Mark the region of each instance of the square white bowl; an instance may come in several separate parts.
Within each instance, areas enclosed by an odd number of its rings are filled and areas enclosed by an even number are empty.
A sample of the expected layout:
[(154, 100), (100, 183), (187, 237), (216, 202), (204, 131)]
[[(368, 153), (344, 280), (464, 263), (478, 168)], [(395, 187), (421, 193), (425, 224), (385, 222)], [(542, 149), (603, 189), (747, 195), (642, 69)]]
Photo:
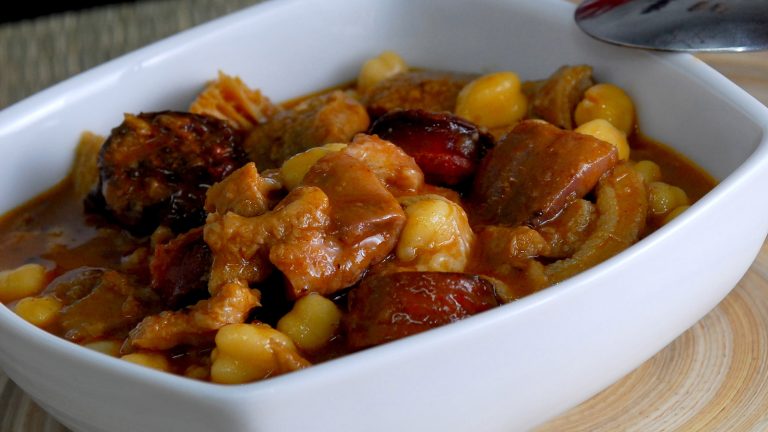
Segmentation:
[(612, 259), (565, 282), (510, 304), (444, 327), (280, 377), (242, 386), (224, 386), (199, 382), (147, 369), (90, 351), (36, 329), (0, 306), (0, 365), (12, 379), (65, 425), (80, 431), (390, 431), (394, 430), (503, 431), (528, 429), (581, 402), (635, 368), (702, 317), (728, 293), (753, 261), (768, 229), (768, 201), (757, 199), (768, 182), (768, 109), (692, 56), (651, 54), (607, 46), (582, 35), (572, 22), (573, 5), (555, 0), (447, 0), (287, 1), (263, 4), (190, 30), (86, 72), (0, 112), (0, 213), (10, 209), (46, 189), (66, 175), (79, 134), (85, 129), (105, 134), (122, 120), (122, 113), (184, 108), (219, 69), (235, 75), (279, 101), (352, 79), (362, 61), (386, 49), (395, 50), (416, 66), (472, 72), (512, 69), (526, 79), (544, 78), (562, 64), (591, 64), (598, 80), (622, 85), (636, 101), (642, 131), (680, 150), (723, 182), (673, 222)]

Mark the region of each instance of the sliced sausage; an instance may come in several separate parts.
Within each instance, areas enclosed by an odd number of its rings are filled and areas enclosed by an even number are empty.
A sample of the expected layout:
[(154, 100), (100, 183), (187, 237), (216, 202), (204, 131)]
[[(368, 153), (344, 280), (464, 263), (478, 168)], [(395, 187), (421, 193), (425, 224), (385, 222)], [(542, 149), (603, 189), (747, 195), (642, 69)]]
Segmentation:
[(493, 145), (493, 138), (488, 134), (480, 131), (478, 127), (470, 122), (448, 113), (433, 113), (422, 110), (398, 110), (389, 112), (375, 121), (369, 132), (392, 142), (400, 147), (414, 159), (424, 173), (428, 182), (435, 184), (456, 185), (470, 178), (474, 173), (480, 160)]
[(359, 286), (350, 291), (348, 297), (349, 313), (346, 321), (348, 344), (354, 349), (361, 349), (398, 339), (465, 318), (498, 305), (492, 284), (479, 276), (457, 273), (423, 272), (400, 272), (369, 276), (361, 282)]
[(364, 95), (364, 103), (368, 108), (370, 115), (375, 118), (395, 109), (418, 109), (435, 112), (447, 111), (452, 112), (454, 111), (458, 94), (464, 86), (474, 79), (475, 75), (435, 71), (416, 71), (401, 73), (380, 82)]
[(125, 116), (124, 122), (113, 130), (99, 154), (99, 184), (87, 201), (86, 208), (91, 212), (104, 214), (121, 226), (137, 234), (148, 234), (161, 224), (170, 226), (177, 233), (204, 224), (205, 216), (203, 205), (206, 191), (210, 185), (220, 180), (246, 162), (246, 155), (240, 145), (240, 138), (225, 122), (205, 115), (176, 112), (159, 112)]

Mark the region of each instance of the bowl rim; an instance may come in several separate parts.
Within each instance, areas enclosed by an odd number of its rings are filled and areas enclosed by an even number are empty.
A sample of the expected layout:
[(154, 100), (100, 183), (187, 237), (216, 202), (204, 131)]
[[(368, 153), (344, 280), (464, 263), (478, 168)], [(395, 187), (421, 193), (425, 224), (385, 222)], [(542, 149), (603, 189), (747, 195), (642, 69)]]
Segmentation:
[[(0, 303), (0, 328), (27, 338), (29, 343), (82, 362), (83, 367), (101, 369), (149, 386), (158, 386), (192, 394), (203, 394), (226, 400), (272, 391), (273, 386), (295, 386), (330, 372), (342, 373), (349, 365), (388, 362), (399, 353), (418, 347), (435, 344), (454, 333), (470, 331), (475, 328), (488, 326), (500, 319), (549, 302), (566, 294), (574, 295), (581, 290), (589, 289), (589, 282), (605, 272), (620, 266), (668, 238), (713, 206), (721, 199), (762, 170), (768, 169), (768, 109), (742, 89), (690, 54), (646, 53), (638, 54), (651, 56), (673, 67), (685, 69), (694, 80), (716, 84), (721, 96), (733, 101), (761, 131), (760, 141), (751, 155), (713, 189), (675, 220), (613, 257), (560, 283), (510, 303), (445, 326), (314, 365), (306, 369), (247, 384), (229, 385), (200, 381), (144, 367), (93, 351), (53, 335), (26, 322), (6, 306)], [(242, 25), (252, 17), (311, 1), (307, 0), (273, 0), (254, 5), (183, 31), (123, 55), (76, 75), (9, 106), (0, 111), (0, 139), (6, 133), (27, 126), (47, 114), (50, 108), (66, 101), (67, 93), (87, 84), (96, 90), (126, 68), (136, 64), (159, 59), (201, 39), (227, 30), (231, 25)], [(572, 3), (549, 0), (552, 6), (575, 9)]]

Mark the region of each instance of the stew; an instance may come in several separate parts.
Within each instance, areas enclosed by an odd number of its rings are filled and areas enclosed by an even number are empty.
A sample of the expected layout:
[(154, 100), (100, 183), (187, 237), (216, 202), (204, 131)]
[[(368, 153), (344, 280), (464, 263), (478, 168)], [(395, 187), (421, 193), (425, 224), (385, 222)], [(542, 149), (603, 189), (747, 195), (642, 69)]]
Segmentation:
[(520, 298), (560, 282), (615, 255), (673, 219), (714, 186), (714, 180), (685, 157), (639, 133), (632, 97), (616, 85), (595, 82), (589, 65), (564, 66), (543, 80), (523, 82), (512, 71), (478, 75), (412, 69), (396, 54), (387, 51), (363, 64), (357, 82), (281, 104), (223, 73), (200, 94), (188, 110), (130, 114), (104, 138), (86, 132), (80, 140), (71, 176), (0, 220), (0, 300), (26, 320), (65, 339), (128, 361), (193, 378), (220, 383), (245, 383), (278, 375), (459, 320)]

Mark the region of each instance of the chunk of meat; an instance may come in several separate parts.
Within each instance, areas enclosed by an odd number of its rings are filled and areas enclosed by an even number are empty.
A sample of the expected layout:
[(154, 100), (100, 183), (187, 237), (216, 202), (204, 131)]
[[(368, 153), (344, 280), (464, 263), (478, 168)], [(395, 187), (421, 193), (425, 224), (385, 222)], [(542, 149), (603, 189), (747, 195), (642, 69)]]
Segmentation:
[(479, 274), (488, 275), (504, 283), (504, 290), (497, 289), (497, 295), (506, 302), (525, 296), (547, 286), (548, 282), (544, 272), (544, 266), (534, 258), (549, 253), (550, 246), (541, 235), (531, 228), (524, 226), (509, 227), (501, 226), (482, 226), (477, 231), (477, 239), (475, 251), (475, 257), (468, 271)]
[(203, 231), (201, 226), (156, 247), (150, 264), (151, 286), (162, 299), (165, 306), (174, 310), (192, 304), (209, 296), (207, 288), (212, 260), (210, 249), (203, 239)]
[[(357, 282), (369, 266), (382, 260), (394, 249), (405, 222), (405, 214), (394, 196), (386, 190), (376, 176), (365, 164), (342, 152), (327, 155), (313, 166), (303, 180), (303, 185), (319, 187), (329, 198), (331, 223), (324, 236), (325, 242), (308, 242), (304, 245), (292, 242), (283, 242), (270, 252), (270, 259), (285, 275), (289, 282), (290, 293), (295, 298), (314, 292), (326, 295), (350, 286)], [(316, 253), (316, 258), (310, 258)]]
[(573, 202), (555, 219), (537, 228), (537, 230), (549, 245), (549, 251), (541, 253), (548, 258), (566, 258), (571, 256), (581, 245), (593, 230), (597, 219), (597, 213), (595, 205), (589, 201), (582, 199), (578, 199)]
[(256, 216), (264, 213), (276, 205), (281, 197), (282, 189), (280, 182), (273, 177), (265, 177), (260, 175), (254, 163), (251, 162), (240, 168), (220, 182), (215, 184), (208, 190), (205, 205), (206, 211), (210, 213), (217, 212), (221, 213), (232, 212), (248, 217)]
[(363, 96), (364, 103), (368, 108), (369, 112), (374, 118), (396, 109), (419, 109), (434, 112), (454, 112), (457, 96), (463, 87), (474, 79), (476, 75), (434, 71), (414, 71), (401, 73), (380, 82)]
[(594, 84), (592, 77), (592, 67), (585, 65), (565, 66), (560, 68), (551, 76), (534, 92), (532, 100), (532, 110), (535, 115), (555, 125), (565, 129), (574, 129), (573, 114), (576, 106), (583, 97), (586, 90)]
[(474, 214), (476, 223), (516, 226), (522, 224), (528, 224), (535, 227), (553, 219), (570, 203), (582, 197), (594, 187), (602, 174), (612, 168), (617, 162), (617, 149), (610, 144), (593, 137), (563, 130), (541, 121), (530, 120), (519, 123), (483, 160), (475, 178), (471, 199), (476, 210)]
[(302, 184), (289, 193), (272, 211), (256, 217), (245, 217), (232, 213), (211, 215), (205, 229), (205, 238), (215, 255), (209, 290), (228, 282), (251, 283), (265, 280), (274, 265), (286, 277), (289, 296), (297, 298), (312, 292), (329, 294), (357, 283), (369, 266), (385, 258), (393, 249), (406, 219), (398, 201), (384, 187), (375, 175), (364, 163), (342, 152), (336, 152), (324, 157), (315, 164), (305, 176)]
[(217, 330), (229, 324), (237, 324), (245, 322), (251, 309), (260, 305), (260, 298), (258, 290), (251, 290), (246, 286), (234, 283), (230, 283), (222, 286), (208, 299), (200, 301), (192, 307), (179, 311), (164, 311), (156, 315), (146, 317), (131, 331), (123, 347), (124, 352), (137, 349), (166, 350), (183, 344), (197, 346), (211, 344)]
[(364, 279), (359, 286), (351, 290), (348, 297), (349, 313), (346, 318), (345, 324), (347, 329), (348, 343), (352, 349), (360, 349), (395, 340), (462, 319), (494, 307), (498, 305), (492, 283), (478, 276), (458, 273), (424, 272), (399, 272), (371, 276)]
[(224, 122), (209, 116), (175, 112), (159, 112), (125, 116), (125, 121), (112, 132), (99, 153), (99, 183), (95, 191), (88, 198), (86, 208), (91, 212), (105, 214), (123, 227), (141, 235), (149, 234), (160, 224), (168, 225), (177, 233), (205, 223), (205, 213), (202, 207), (208, 187), (223, 178), (246, 162), (246, 155), (240, 145), (240, 137)]
[(264, 124), (255, 128), (246, 140), (244, 145), (251, 159), (260, 170), (279, 167), (288, 158), (307, 149), (329, 143), (348, 143), (355, 134), (367, 130), (370, 121), (365, 108), (356, 100), (343, 91), (334, 91), (330, 93), (313, 97), (288, 110), (281, 111)]
[(250, 284), (265, 280), (274, 271), (269, 256), (271, 246), (278, 241), (293, 241), (305, 243), (313, 242), (330, 224), (328, 196), (317, 187), (300, 187), (294, 190), (270, 212), (252, 217), (242, 216), (232, 212), (211, 214), (204, 228), (204, 239), (212, 250), (213, 262), (209, 284), (209, 291), (214, 292), (219, 286), (229, 283)]
[(639, 173), (626, 163), (618, 164), (608, 175), (602, 177), (596, 190), (598, 218), (594, 230), (571, 257), (549, 264), (545, 271), (551, 283), (556, 283), (590, 268), (616, 255), (636, 242), (640, 237), (646, 223), (648, 208), (648, 201), (645, 183)]
[(416, 161), (401, 148), (376, 136), (357, 134), (353, 140), (342, 152), (362, 161), (377, 177), (390, 193), (397, 197), (417, 193), (424, 185), (424, 175)]
[(388, 113), (377, 119), (371, 127), (369, 133), (377, 135), (396, 144), (412, 156), (423, 171), (428, 181), (433, 184), (457, 185), (473, 176), (480, 160), (493, 145), (493, 138), (470, 122), (448, 113), (432, 113), (421, 110), (397, 110)]
[(82, 343), (109, 338), (122, 338), (147, 314), (155, 313), (159, 308), (159, 301), (152, 291), (133, 283), (127, 276), (112, 270), (87, 267), (83, 267), (68, 272), (53, 280), (47, 290), (65, 305), (60, 312), (59, 328), (61, 336), (73, 342)]

